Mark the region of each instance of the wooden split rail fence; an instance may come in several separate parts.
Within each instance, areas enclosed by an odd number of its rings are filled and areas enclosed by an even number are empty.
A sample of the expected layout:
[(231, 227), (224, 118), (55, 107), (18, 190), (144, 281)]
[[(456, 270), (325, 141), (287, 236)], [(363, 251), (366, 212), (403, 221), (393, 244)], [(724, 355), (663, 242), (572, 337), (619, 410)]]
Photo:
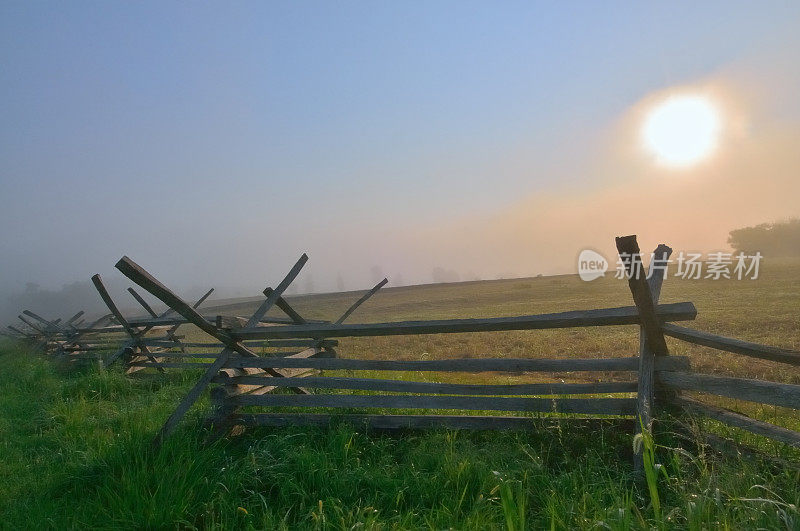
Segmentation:
[[(703, 402), (689, 393), (723, 396), (800, 410), (800, 385), (693, 373), (688, 357), (669, 355), (667, 337), (736, 354), (800, 367), (800, 353), (719, 336), (674, 324), (696, 318), (696, 307), (690, 302), (659, 304), (665, 266), (673, 250), (663, 244), (656, 247), (647, 273), (635, 235), (616, 239), (633, 301), (632, 306), (508, 317), (345, 324), (344, 320), (386, 281), (372, 289), (337, 320), (329, 322), (305, 320), (281, 297), (308, 259), (304, 254), (275, 289), (266, 288), (264, 301), (249, 318), (208, 317), (197, 312), (199, 302), (191, 306), (126, 256), (115, 265), (123, 274), (169, 307), (167, 314), (156, 315), (136, 293), (131, 291), (152, 317), (148, 320), (126, 320), (111, 302), (98, 277), (92, 279), (128, 339), (121, 350), (129, 353), (129, 371), (147, 367), (165, 369), (199, 365), (185, 360), (189, 357), (202, 358), (205, 371), (160, 429), (156, 442), (168, 435), (208, 386), (213, 386), (214, 415), (209, 419), (218, 434), (237, 426), (325, 425), (340, 418), (362, 426), (377, 429), (447, 427), (479, 429), (533, 429), (537, 426), (530, 417), (577, 415), (599, 418), (633, 418), (635, 429), (652, 429), (654, 406), (671, 405), (800, 448), (800, 433)], [(336, 356), (336, 338), (509, 331), (623, 325), (639, 325), (639, 355), (596, 359), (488, 358), (417, 360), (346, 359)], [(467, 384), (435, 382), (430, 377), (447, 373), (489, 373), (580, 372), (630, 375), (622, 380), (570, 383)], [(182, 343), (172, 326), (191, 323), (215, 340), (211, 343)], [(287, 315), (287, 319), (265, 319), (265, 314), (275, 305)], [(159, 337), (144, 340), (144, 332), (164, 326), (169, 328)], [(218, 348), (216, 353), (186, 352), (193, 347)], [(267, 354), (265, 348), (280, 349)]]

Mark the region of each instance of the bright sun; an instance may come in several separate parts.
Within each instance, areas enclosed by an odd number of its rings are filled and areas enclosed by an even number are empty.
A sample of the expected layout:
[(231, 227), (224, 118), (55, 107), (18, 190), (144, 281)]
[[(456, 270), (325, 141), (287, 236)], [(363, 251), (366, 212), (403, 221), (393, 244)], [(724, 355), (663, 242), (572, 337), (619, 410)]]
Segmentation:
[(642, 138), (645, 149), (654, 155), (658, 162), (668, 166), (679, 167), (688, 167), (705, 159), (713, 153), (719, 141), (721, 122), (719, 113), (715, 105), (706, 97), (693, 95), (671, 96), (655, 106), (646, 117), (642, 130)]

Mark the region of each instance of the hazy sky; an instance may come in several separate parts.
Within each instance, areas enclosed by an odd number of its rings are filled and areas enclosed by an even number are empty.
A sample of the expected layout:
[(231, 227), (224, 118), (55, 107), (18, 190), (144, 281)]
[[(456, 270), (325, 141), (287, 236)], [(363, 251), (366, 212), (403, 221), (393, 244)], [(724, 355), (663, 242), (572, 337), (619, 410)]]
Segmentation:
[[(0, 291), (16, 290), (30, 280), (52, 288), (99, 272), (111, 278), (115, 261), (125, 253), (175, 288), (212, 285), (253, 288), (276, 282), (304, 250), (317, 289), (332, 289), (340, 272), (348, 289), (369, 288), (373, 264), (408, 283), (429, 282), (435, 265), (457, 270), (463, 277), (568, 272), (581, 248), (610, 249), (615, 235), (637, 232), (648, 249), (663, 240), (677, 248), (722, 248), (730, 228), (800, 214), (800, 3), (796, 2), (404, 2), (3, 2), (0, 12)], [(677, 90), (711, 93), (723, 110), (725, 132), (718, 152), (701, 166), (681, 170), (663, 169), (640, 153), (637, 133), (642, 114), (652, 102)]]

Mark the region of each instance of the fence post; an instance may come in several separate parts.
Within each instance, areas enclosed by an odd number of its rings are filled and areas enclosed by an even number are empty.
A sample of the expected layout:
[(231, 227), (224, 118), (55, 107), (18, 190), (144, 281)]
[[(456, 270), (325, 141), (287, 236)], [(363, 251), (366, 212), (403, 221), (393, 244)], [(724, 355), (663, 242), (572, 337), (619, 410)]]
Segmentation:
[[(654, 398), (654, 356), (668, 354), (663, 334), (655, 310), (660, 294), (668, 259), (673, 249), (661, 243), (653, 253), (649, 274), (645, 277), (638, 244), (634, 235), (615, 239), (618, 251), (628, 273), (630, 289), (642, 320), (640, 327), (640, 336), (638, 386), (637, 400), (638, 422), (634, 423), (636, 433), (640, 433), (642, 425), (649, 431), (653, 429), (652, 405)], [(641, 450), (634, 453), (634, 469), (640, 471), (643, 465)]]
[[(205, 332), (221, 341), (225, 347), (196, 384), (181, 401), (178, 406), (162, 427), (153, 443), (157, 446), (174, 430), (178, 423), (232, 356), (240, 355), (248, 357), (259, 357), (241, 342), (233, 339), (226, 333), (218, 329), (204, 318), (193, 308), (128, 257), (124, 255), (115, 266), (122, 273), (156, 297), (177, 313)], [(282, 295), (297, 275), (307, 260), (307, 256), (303, 254), (292, 269), (259, 307), (247, 322), (245, 329), (257, 327), (261, 319)], [(272, 376), (281, 377), (284, 375), (273, 369), (261, 369)], [(296, 392), (305, 393), (301, 388), (294, 388)]]
[[(147, 329), (138, 330), (130, 325), (126, 318), (123, 316), (111, 297), (104, 285), (99, 274), (95, 274), (91, 279), (99, 295), (113, 315), (120, 324), (125, 332), (130, 338), (129, 346), (134, 349), (139, 351), (144, 356), (154, 363), (158, 361), (149, 350), (148, 347), (141, 342), (141, 337), (146, 333)], [(164, 368), (158, 367), (159, 372), (164, 372)]]

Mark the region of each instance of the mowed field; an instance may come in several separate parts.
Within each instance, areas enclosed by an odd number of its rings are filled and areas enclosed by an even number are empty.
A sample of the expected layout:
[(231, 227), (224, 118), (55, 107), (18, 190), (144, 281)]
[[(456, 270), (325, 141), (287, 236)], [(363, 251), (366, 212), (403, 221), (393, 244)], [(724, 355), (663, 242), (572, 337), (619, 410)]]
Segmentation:
[[(630, 432), (613, 423), (596, 425), (542, 419), (541, 430), (531, 433), (482, 433), (441, 430), (393, 435), (363, 433), (343, 424), (327, 429), (255, 429), (237, 437), (206, 446), (201, 421), (210, 406), (202, 400), (166, 445), (156, 452), (148, 442), (200, 373), (195, 370), (125, 376), (120, 368), (69, 370), (6, 343), (0, 361), (0, 528), (241, 528), (394, 529), (652, 528), (800, 528), (800, 454), (786, 446), (705, 421), (661, 419), (656, 431), (656, 457), (663, 466), (656, 493), (632, 471)], [(632, 305), (626, 282), (609, 278), (584, 283), (575, 275), (382, 289), (347, 320), (357, 322), (506, 316)], [(800, 260), (766, 260), (758, 280), (686, 280), (668, 276), (661, 302), (694, 301), (698, 318), (682, 325), (732, 337), (800, 350)], [(339, 357), (385, 359), (428, 359), (472, 357), (617, 357), (637, 355), (638, 327), (622, 326), (557, 330), (340, 339)], [(670, 353), (689, 356), (694, 370), (800, 384), (800, 369), (698, 347), (668, 338)], [(630, 379), (631, 374), (482, 374), (472, 375), (426, 375), (437, 380), (485, 383)], [(306, 318), (336, 319), (362, 292), (352, 292), (293, 297), (288, 300)], [(730, 400), (713, 401), (778, 424), (800, 430), (800, 411)], [(707, 430), (756, 447), (771, 458), (712, 453), (699, 434)], [(248, 316), (259, 302), (226, 302), (220, 313)], [(193, 340), (208, 337), (187, 325), (180, 332)]]
[[(426, 285), (382, 289), (348, 318), (347, 323), (511, 316), (634, 305), (626, 282), (608, 276), (591, 282), (581, 281), (577, 275), (558, 276)], [(691, 301), (697, 306), (698, 319), (677, 324), (739, 339), (800, 350), (800, 259), (765, 260), (757, 280), (685, 280), (671, 275), (664, 281), (661, 303)], [(635, 356), (638, 352), (638, 329), (635, 325), (570, 329), (362, 338), (341, 338), (338, 350), (341, 357), (388, 359), (431, 359), (463, 357), (614, 357)], [(787, 366), (694, 346), (667, 337), (670, 353), (690, 356), (693, 367), (698, 370), (800, 383), (800, 370), (787, 370)], [(305, 318), (336, 320), (363, 292), (286, 297)], [(248, 299), (241, 303), (229, 301), (220, 306), (209, 303), (205, 313), (221, 313), (250, 316), (262, 299)], [(200, 339), (204, 334), (185, 326), (181, 333)], [(269, 315), (284, 316), (275, 309)]]

